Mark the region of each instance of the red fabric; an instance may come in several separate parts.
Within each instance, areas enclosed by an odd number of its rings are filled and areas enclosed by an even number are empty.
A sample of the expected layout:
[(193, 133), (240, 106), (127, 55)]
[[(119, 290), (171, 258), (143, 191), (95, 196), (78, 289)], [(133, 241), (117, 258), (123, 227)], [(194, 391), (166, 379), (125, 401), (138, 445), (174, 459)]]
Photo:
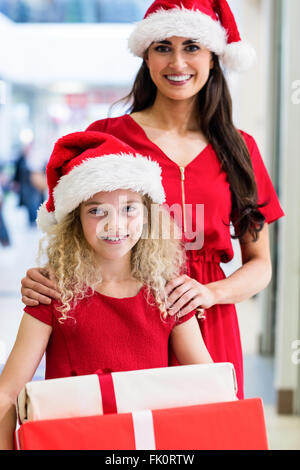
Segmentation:
[[(250, 399), (248, 400), (187, 407), (165, 410), (156, 410), (152, 412), (153, 418), (156, 448), (158, 450), (268, 450), (268, 445), (262, 403), (260, 399)], [(132, 414), (120, 414), (55, 420), (39, 421), (26, 423), (21, 426), (16, 435), (21, 450), (135, 450), (135, 441)]]
[(209, 15), (212, 19), (216, 21), (217, 17), (210, 0), (179, 0), (181, 1), (175, 0), (155, 0), (151, 6), (148, 9), (144, 17), (145, 20), (149, 15), (157, 12), (162, 9), (166, 10), (175, 9), (173, 8), (183, 7), (190, 10), (196, 10), (200, 11), (205, 14)]
[[(165, 322), (162, 318), (158, 308), (148, 303), (145, 295), (146, 289), (142, 288), (138, 294), (134, 297), (119, 299), (95, 292), (94, 295), (85, 298), (68, 314), (74, 318), (68, 318), (63, 324), (58, 321), (61, 315), (56, 309), (57, 302), (53, 301), (51, 305), (41, 305), (34, 307), (26, 307), (24, 311), (41, 321), (52, 326), (52, 331), (46, 352), (46, 379), (92, 374), (99, 369), (109, 369), (116, 372), (168, 366), (168, 348), (170, 335), (174, 326), (191, 318), (196, 312), (192, 312), (186, 317), (182, 318), (176, 323), (173, 317), (169, 317)], [(154, 303), (153, 297), (150, 301)]]
[(227, 43), (229, 44), (233, 42), (238, 42), (241, 40), (240, 36), (235, 19), (227, 0), (218, 0), (215, 4), (215, 12), (217, 13), (219, 20), (226, 31), (227, 35)]
[(99, 157), (103, 155), (118, 154), (122, 152), (132, 154), (132, 149), (114, 137), (107, 135), (101, 135), (98, 133), (75, 132), (62, 137), (57, 141), (55, 145), (47, 166), (47, 181), (49, 189), (49, 198), (47, 202), (47, 210), (52, 213), (55, 209), (55, 205), (53, 192), (59, 180), (62, 176), (67, 174), (86, 160), (92, 158)]
[[(225, 275), (219, 264), (229, 262), (233, 257), (233, 251), (230, 230), (226, 224), (230, 224), (231, 204), (231, 193), (226, 173), (222, 169), (216, 154), (210, 144), (185, 168), (185, 179), (184, 184), (186, 202), (192, 210), (187, 210), (187, 225), (193, 228), (197, 227), (199, 236), (204, 229), (204, 244), (200, 250), (187, 250), (188, 261), (187, 270), (189, 275), (204, 284), (224, 279)], [(175, 204), (182, 206), (182, 185), (180, 168), (156, 145), (148, 139), (143, 129), (128, 114), (115, 118), (109, 118), (97, 121), (89, 126), (88, 130), (106, 132), (116, 136), (128, 144), (143, 155), (149, 156), (160, 164), (162, 171), (162, 180), (166, 195), (166, 203), (169, 207)], [(215, 362), (233, 362), (236, 371), (238, 384), (238, 397), (243, 399), (243, 363), (239, 329), (235, 305), (216, 305), (206, 311), (206, 320), (199, 321), (204, 340), (212, 357)], [(274, 188), (266, 169), (255, 140), (247, 133), (240, 131), (247, 145), (252, 161), (258, 188), (258, 203), (269, 201), (261, 211), (266, 218), (266, 222), (271, 223), (284, 215)], [(197, 204), (204, 204), (204, 225), (197, 223)], [(174, 217), (182, 226), (182, 221), (175, 212)]]

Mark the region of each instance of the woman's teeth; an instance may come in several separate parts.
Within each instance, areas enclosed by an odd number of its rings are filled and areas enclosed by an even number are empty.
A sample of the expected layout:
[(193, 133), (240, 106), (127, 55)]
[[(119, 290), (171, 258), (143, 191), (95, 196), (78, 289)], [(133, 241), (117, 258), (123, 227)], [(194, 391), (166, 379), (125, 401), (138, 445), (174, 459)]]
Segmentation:
[(191, 75), (176, 75), (178, 76), (174, 75), (175, 76), (171, 75), (168, 75), (166, 76), (168, 80), (179, 82), (188, 80), (193, 76)]

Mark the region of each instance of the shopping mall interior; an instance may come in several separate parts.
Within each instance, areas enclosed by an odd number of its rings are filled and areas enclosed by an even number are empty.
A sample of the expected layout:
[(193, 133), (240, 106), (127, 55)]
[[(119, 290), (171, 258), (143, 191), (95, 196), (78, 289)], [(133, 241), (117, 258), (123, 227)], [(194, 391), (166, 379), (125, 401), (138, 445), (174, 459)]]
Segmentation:
[[(0, 297), (0, 371), (13, 346), (24, 307), (21, 300), (21, 280), (29, 268), (36, 266), (38, 242), (41, 237), (35, 223), (37, 209), (47, 196), (45, 168), (54, 144), (59, 137), (68, 133), (86, 129), (89, 124), (101, 118), (118, 116), (127, 111), (128, 104), (119, 101), (128, 94), (141, 61), (133, 56), (127, 48), (127, 39), (135, 22), (139, 21), (152, 2), (148, 0), (0, 0)], [(294, 0), (228, 0), (239, 24), (241, 32), (257, 49), (257, 61), (253, 69), (240, 77), (232, 74), (227, 76), (233, 100), (234, 120), (237, 127), (254, 136), (258, 144), (286, 216), (270, 226), (273, 273), (272, 281), (266, 289), (252, 298), (237, 305), (244, 354), (245, 398), (261, 397), (263, 401), (270, 449), (300, 450), (300, 214), (299, 158), (300, 136), (300, 66), (297, 46), (299, 39), (300, 1)], [(227, 276), (242, 266), (239, 243), (234, 240), (235, 255), (233, 261), (222, 266)], [(45, 366), (43, 359), (33, 379), (43, 379)]]

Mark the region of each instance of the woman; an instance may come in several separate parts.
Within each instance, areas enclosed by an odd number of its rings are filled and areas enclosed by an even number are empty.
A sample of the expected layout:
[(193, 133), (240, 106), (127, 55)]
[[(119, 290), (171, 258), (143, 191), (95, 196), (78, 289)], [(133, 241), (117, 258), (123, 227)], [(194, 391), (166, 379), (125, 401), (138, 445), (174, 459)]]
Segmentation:
[[(158, 162), (161, 166), (167, 206), (175, 209), (174, 217), (182, 229), (186, 243), (187, 273), (172, 280), (167, 284), (169, 313), (184, 315), (196, 308), (206, 309), (206, 319), (198, 319), (203, 338), (214, 362), (233, 362), (237, 374), (239, 398), (243, 398), (243, 359), (235, 304), (251, 297), (265, 288), (271, 280), (272, 270), (270, 257), (268, 225), (284, 215), (254, 139), (245, 132), (237, 130), (233, 124), (231, 98), (220, 63), (229, 70), (241, 71), (246, 69), (253, 59), (253, 50), (240, 39), (235, 21), (226, 1), (216, 1), (213, 6), (207, 0), (187, 1), (155, 1), (131, 35), (129, 45), (133, 53), (144, 58), (128, 99), (134, 100), (129, 115), (96, 121), (87, 130), (106, 132), (118, 137), (140, 152)], [(31, 269), (22, 283), (23, 302), (29, 305), (50, 301), (45, 296), (56, 296), (55, 285), (37, 270)], [(220, 265), (233, 259), (230, 224), (235, 226), (235, 236), (240, 242), (243, 266), (226, 279)], [(204, 208), (204, 224), (202, 218)]]

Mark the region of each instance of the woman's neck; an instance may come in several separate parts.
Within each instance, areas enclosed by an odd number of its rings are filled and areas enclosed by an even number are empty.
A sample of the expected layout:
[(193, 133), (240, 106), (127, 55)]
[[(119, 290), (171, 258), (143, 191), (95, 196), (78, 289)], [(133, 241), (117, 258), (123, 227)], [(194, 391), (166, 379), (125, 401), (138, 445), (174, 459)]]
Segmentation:
[(158, 91), (154, 104), (149, 108), (143, 112), (143, 115), (147, 120), (149, 127), (153, 127), (160, 128), (164, 130), (172, 130), (177, 132), (178, 134), (182, 135), (192, 131), (199, 131), (199, 122), (197, 119), (195, 109), (195, 99), (193, 98), (189, 100), (173, 100), (161, 95)]

